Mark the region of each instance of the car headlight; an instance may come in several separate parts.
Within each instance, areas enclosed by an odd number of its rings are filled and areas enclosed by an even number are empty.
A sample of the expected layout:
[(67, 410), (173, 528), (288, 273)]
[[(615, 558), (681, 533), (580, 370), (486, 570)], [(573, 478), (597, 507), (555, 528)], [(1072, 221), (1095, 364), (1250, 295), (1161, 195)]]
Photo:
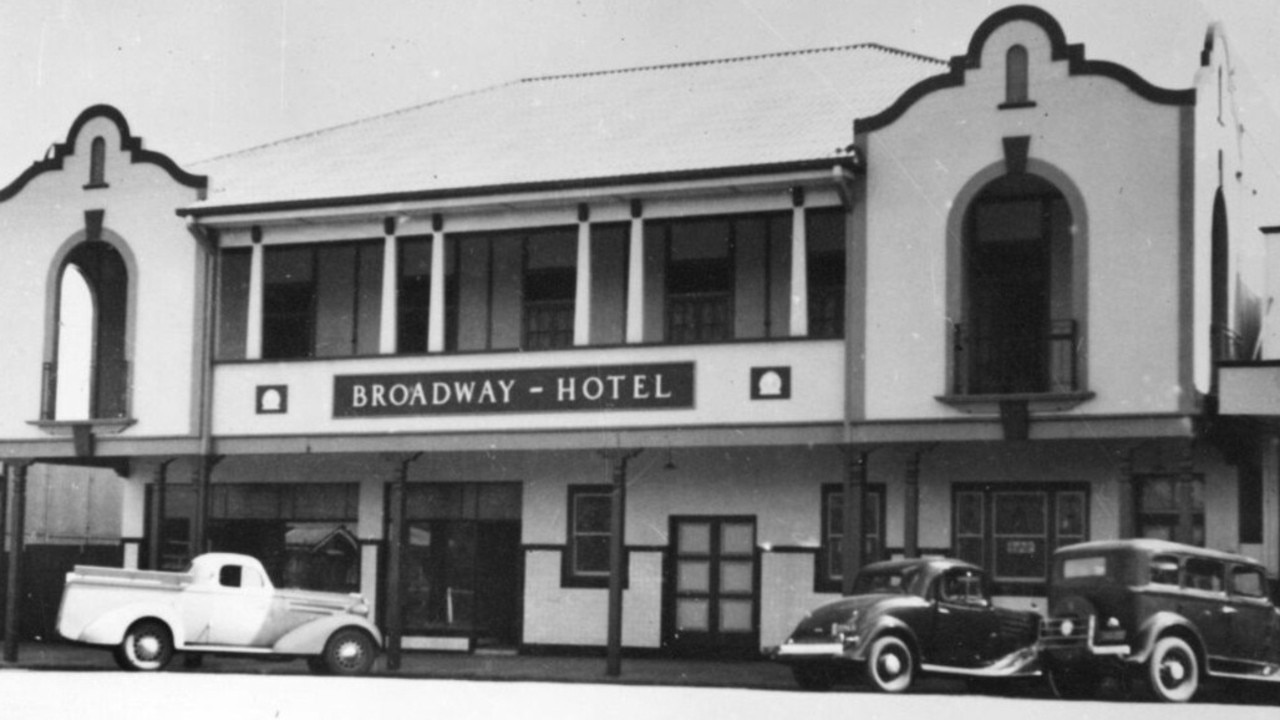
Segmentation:
[(855, 610), (851, 614), (844, 622), (832, 624), (831, 631), (831, 636), (840, 636), (855, 635), (858, 631), (858, 624), (860, 613)]

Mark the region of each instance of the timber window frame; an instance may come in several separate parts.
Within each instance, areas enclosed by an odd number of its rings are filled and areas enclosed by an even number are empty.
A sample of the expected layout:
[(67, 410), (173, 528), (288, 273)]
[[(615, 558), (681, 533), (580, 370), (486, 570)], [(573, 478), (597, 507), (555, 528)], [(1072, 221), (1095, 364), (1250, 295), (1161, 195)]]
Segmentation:
[[(612, 540), (611, 517), (614, 488), (610, 484), (581, 484), (567, 486), (566, 542), (562, 556), (561, 586), (565, 588), (608, 588), (610, 575), (609, 560), (609, 548)], [(628, 553), (624, 550), (621, 570), (625, 588), (629, 574)]]
[[(820, 546), (815, 558), (815, 592), (841, 592), (843, 576), (842, 558), (844, 513), (843, 509), (844, 487), (843, 483), (828, 483), (821, 486)], [(886, 489), (883, 483), (869, 483), (865, 486), (866, 500), (864, 507), (864, 557), (867, 563), (888, 558), (885, 540)]]

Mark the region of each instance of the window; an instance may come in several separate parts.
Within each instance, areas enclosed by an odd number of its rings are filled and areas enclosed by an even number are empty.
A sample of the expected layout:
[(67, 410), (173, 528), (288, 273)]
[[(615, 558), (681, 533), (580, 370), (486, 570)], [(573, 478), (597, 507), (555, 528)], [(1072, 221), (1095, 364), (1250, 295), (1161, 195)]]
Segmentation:
[(264, 253), (264, 275), (262, 352), (263, 358), (276, 359), (370, 355), (378, 353), (381, 293), (382, 247), (380, 242), (349, 242), (320, 245), (269, 247)]
[(247, 249), (223, 250), (220, 260), (218, 295), (218, 308), (216, 354), (217, 360), (229, 360), (244, 359), (246, 352), (251, 255), (251, 251)]
[(1267, 582), (1261, 568), (1236, 566), (1231, 569), (1231, 590), (1233, 594), (1247, 597), (1260, 598), (1266, 597)]
[(1150, 583), (1177, 587), (1180, 583), (1179, 571), (1180, 570), (1178, 557), (1170, 555), (1157, 555), (1152, 558), (1150, 569)]
[(1197, 476), (1181, 480), (1171, 476), (1149, 476), (1136, 478), (1134, 483), (1136, 519), (1136, 530), (1139, 537), (1163, 539), (1201, 546), (1205, 543), (1204, 492), (1204, 478)]
[[(257, 558), (278, 587), (349, 592), (360, 590), (360, 548), (355, 534), (358, 512), (358, 484), (322, 484), (228, 483), (210, 486), (208, 542), (212, 551), (242, 553)], [(196, 509), (195, 490), (189, 485), (167, 485), (164, 495), (163, 521), (159, 530), (149, 527), (148, 538), (161, 543), (160, 569), (182, 569), (191, 555), (190, 532)], [(254, 572), (243, 572), (234, 586), (256, 587), (264, 584), (264, 579)], [(155, 503), (154, 487), (147, 501)]]
[(1021, 45), (1012, 45), (1006, 53), (1006, 96), (1004, 106), (1024, 106), (1029, 104), (1029, 81), (1028, 54), (1026, 48)]
[(431, 277), (432, 242), (431, 237), (406, 237), (400, 239), (398, 245), (397, 329), (398, 333), (396, 352), (401, 353), (422, 353), (428, 350), (428, 325)]
[[(835, 483), (822, 485), (821, 546), (817, 555), (816, 592), (840, 592), (843, 578), (843, 557), (845, 518), (844, 485)], [(884, 486), (880, 484), (871, 484), (866, 487), (864, 507), (864, 560), (868, 563), (886, 558), (883, 520), (885, 508)]]
[(1217, 561), (1199, 558), (1188, 558), (1185, 564), (1185, 588), (1217, 593), (1224, 592), (1224, 568), (1222, 563)]
[(1001, 177), (986, 186), (969, 207), (965, 222), (963, 295), (965, 321), (956, 327), (954, 369), (955, 394), (1072, 392), (1079, 389), (1073, 279), (1072, 216), (1064, 196), (1050, 182), (1026, 173)]
[(565, 551), (562, 584), (567, 587), (607, 587), (610, 572), (610, 554), (612, 505), (613, 493), (611, 486), (599, 485), (575, 485), (568, 488), (568, 544)]
[(1042, 592), (1049, 572), (1050, 558), (1054, 549), (1086, 540), (1088, 536), (1088, 503), (1087, 484), (1046, 485), (1047, 484), (958, 485), (953, 488), (953, 552), (959, 558), (988, 569), (1000, 594), (1038, 594)]
[(809, 211), (806, 215), (806, 228), (808, 291), (809, 336), (819, 338), (839, 338), (844, 336), (844, 319), (846, 258), (845, 247), (845, 213), (841, 210)]
[(666, 339), (672, 343), (698, 343), (730, 339), (733, 335), (733, 269), (732, 244), (728, 222), (723, 220), (700, 220), (670, 224), (667, 244), (666, 287)]
[(952, 603), (979, 606), (986, 606), (988, 601), (985, 589), (983, 576), (979, 573), (969, 570), (956, 569), (950, 571), (942, 578), (939, 595), (941, 600)]
[(224, 565), (220, 571), (219, 584), (224, 587), (239, 588), (242, 583), (242, 567), (238, 565)]
[(573, 343), (576, 284), (576, 235), (569, 231), (544, 231), (531, 234), (525, 239), (525, 266), (523, 280), (523, 331), (522, 348), (533, 350), (571, 347)]
[(90, 152), (90, 165), (88, 182), (85, 188), (97, 188), (108, 187), (105, 178), (105, 159), (106, 143), (104, 137), (96, 137), (91, 141)]

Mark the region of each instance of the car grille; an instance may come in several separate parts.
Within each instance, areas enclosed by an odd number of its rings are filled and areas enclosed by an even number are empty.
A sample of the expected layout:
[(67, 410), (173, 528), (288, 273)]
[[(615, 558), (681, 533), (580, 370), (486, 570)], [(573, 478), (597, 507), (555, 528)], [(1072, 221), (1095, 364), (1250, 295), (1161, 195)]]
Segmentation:
[(1042, 621), (1040, 629), (1040, 641), (1043, 646), (1050, 647), (1060, 647), (1082, 645), (1087, 644), (1092, 632), (1093, 617), (1083, 618), (1076, 616), (1064, 616), (1046, 619)]

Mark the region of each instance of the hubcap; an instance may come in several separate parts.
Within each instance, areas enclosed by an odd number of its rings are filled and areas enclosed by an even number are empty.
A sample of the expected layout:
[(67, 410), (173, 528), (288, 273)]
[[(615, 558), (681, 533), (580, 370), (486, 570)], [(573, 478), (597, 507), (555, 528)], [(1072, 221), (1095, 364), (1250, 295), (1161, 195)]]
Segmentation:
[(160, 651), (160, 642), (155, 636), (145, 636), (136, 640), (135, 645), (135, 650), (138, 657), (143, 660), (151, 660), (157, 657)]
[(902, 671), (903, 665), (901, 658), (897, 655), (891, 653), (884, 656), (881, 661), (881, 667), (886, 675), (892, 677), (899, 675)]
[(358, 661), (362, 654), (362, 650), (359, 644), (354, 642), (346, 642), (339, 646), (336, 653), (338, 661), (345, 665), (351, 665)]
[(1186, 665), (1177, 657), (1166, 659), (1162, 666), (1161, 674), (1166, 680), (1166, 684), (1173, 686), (1179, 685), (1186, 680), (1188, 674)]

